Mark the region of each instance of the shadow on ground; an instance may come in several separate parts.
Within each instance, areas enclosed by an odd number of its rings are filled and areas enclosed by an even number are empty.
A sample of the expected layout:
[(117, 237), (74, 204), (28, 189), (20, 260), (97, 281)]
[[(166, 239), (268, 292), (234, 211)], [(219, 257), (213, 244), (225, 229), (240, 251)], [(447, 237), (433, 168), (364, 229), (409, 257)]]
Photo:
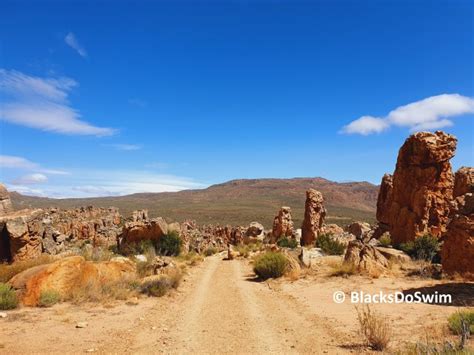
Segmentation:
[[(438, 301), (436, 303), (436, 297), (434, 297), (434, 302), (428, 304), (441, 305), (458, 307), (469, 306), (474, 306), (474, 283), (457, 283), (450, 283), (424, 287), (408, 289), (403, 291), (404, 296), (411, 295), (415, 296), (416, 293), (419, 292), (423, 295), (438, 295)], [(440, 298), (439, 295), (443, 295), (441, 294), (451, 295), (453, 301), (449, 304), (444, 303)]]

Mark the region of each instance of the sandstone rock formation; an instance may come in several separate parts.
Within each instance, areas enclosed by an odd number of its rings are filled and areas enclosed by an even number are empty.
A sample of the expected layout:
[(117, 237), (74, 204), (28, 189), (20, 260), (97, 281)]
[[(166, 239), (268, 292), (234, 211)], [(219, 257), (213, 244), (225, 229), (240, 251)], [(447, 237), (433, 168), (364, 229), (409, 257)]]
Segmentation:
[(53, 290), (58, 292), (62, 298), (67, 299), (73, 292), (85, 287), (99, 287), (105, 283), (110, 282), (115, 282), (134, 277), (136, 273), (136, 269), (135, 265), (131, 260), (121, 257), (115, 258), (110, 261), (97, 263), (85, 261), (84, 257), (78, 256), (64, 258), (50, 264), (45, 264), (28, 269), (14, 276), (9, 282), (14, 289), (18, 291), (22, 303), (27, 306), (37, 306), (40, 295), (43, 290)]
[(367, 272), (370, 274), (377, 274), (385, 272), (389, 266), (389, 260), (375, 247), (371, 245), (364, 243), (359, 240), (354, 240), (349, 243), (346, 253), (344, 257), (344, 262), (350, 263), (356, 266), (359, 271), (363, 272)]
[(6, 188), (3, 184), (0, 184), (0, 216), (6, 215), (7, 214), (13, 211), (12, 202), (11, 204), (10, 196)]
[(349, 233), (353, 235), (358, 239), (360, 239), (364, 237), (367, 233), (371, 231), (371, 225), (365, 222), (354, 222), (352, 223), (346, 227), (346, 231)]
[(121, 219), (117, 209), (111, 208), (107, 209), (101, 208), (89, 207), (62, 211), (57, 209), (41, 210), (31, 210), (27, 209), (10, 213), (0, 218), (0, 260), (11, 261), (19, 261), (34, 258), (43, 253), (58, 254), (73, 246), (80, 246), (86, 242), (94, 246), (109, 246), (116, 243), (116, 238), (120, 231), (120, 225)]
[(284, 206), (280, 208), (278, 215), (274, 219), (272, 233), (272, 241), (275, 242), (280, 238), (285, 237), (292, 237), (294, 233), (294, 225), (292, 220), (291, 211), (290, 207)]
[(144, 241), (157, 241), (164, 235), (168, 234), (168, 225), (164, 219), (160, 217), (149, 220), (142, 220), (144, 219), (137, 220), (134, 216), (132, 221), (126, 222), (123, 228), (121, 233), (118, 238), (119, 242), (119, 248), (124, 251), (128, 246)]
[(344, 234), (344, 229), (339, 226), (336, 224), (325, 224), (322, 226), (321, 233), (328, 234), (330, 234), (334, 236), (336, 236)]
[(257, 222), (251, 222), (245, 233), (244, 238), (244, 242), (245, 244), (257, 242), (263, 242), (265, 235), (264, 226), (261, 224)]
[(326, 215), (326, 211), (323, 204), (324, 200), (322, 194), (318, 191), (313, 189), (309, 189), (306, 193), (305, 211), (304, 218), (302, 226), (302, 230), (301, 245), (312, 245), (318, 237)]
[(453, 192), (454, 178), (449, 160), (454, 156), (457, 142), (455, 136), (438, 131), (434, 133), (423, 132), (417, 133), (409, 137), (400, 149), (394, 174), (392, 178), (386, 175), (382, 181), (382, 185), (379, 193), (377, 207), (377, 218), (381, 227), (390, 232), (393, 242), (397, 244), (413, 240), (417, 237), (427, 233), (438, 237), (445, 231), (449, 216), (451, 199), (453, 199)]
[(462, 167), (455, 173), (454, 184), (453, 197), (455, 198), (463, 195), (467, 193), (474, 193), (474, 167)]

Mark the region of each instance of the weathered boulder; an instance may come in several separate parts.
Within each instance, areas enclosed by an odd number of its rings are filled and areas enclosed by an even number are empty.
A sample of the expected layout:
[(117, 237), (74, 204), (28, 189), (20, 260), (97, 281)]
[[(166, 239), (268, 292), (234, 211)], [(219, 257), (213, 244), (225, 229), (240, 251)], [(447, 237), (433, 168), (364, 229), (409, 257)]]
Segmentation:
[(455, 173), (454, 184), (453, 197), (455, 198), (468, 193), (474, 193), (474, 167), (462, 167)]
[(344, 229), (336, 224), (325, 224), (322, 226), (321, 233), (324, 234), (330, 234), (334, 236), (340, 235), (344, 234)]
[(451, 201), (453, 197), (454, 178), (449, 160), (455, 155), (457, 140), (454, 136), (438, 131), (434, 133), (422, 132), (411, 135), (405, 142), (399, 152), (396, 168), (392, 179), (388, 176), (384, 176), (377, 204), (377, 218), (380, 224), (385, 225), (390, 233), (395, 244), (411, 241), (424, 234), (429, 233), (435, 236), (440, 236), (446, 229), (449, 217)]
[(459, 274), (469, 279), (474, 279), (474, 193), (467, 193), (463, 195), (462, 203), (451, 220), (447, 227), (447, 231), (443, 237), (444, 243), (441, 251), (442, 265), (443, 271), (448, 274)]
[(263, 225), (257, 222), (251, 222), (245, 233), (244, 238), (243, 240), (245, 244), (257, 242), (263, 242), (263, 241), (265, 237), (265, 233)]
[(304, 218), (302, 226), (302, 230), (301, 245), (312, 245), (315, 241), (320, 233), (326, 215), (326, 211), (323, 204), (324, 201), (323, 196), (319, 191), (313, 189), (309, 189), (306, 193), (305, 211)]
[(364, 243), (359, 240), (354, 240), (349, 243), (346, 253), (344, 257), (344, 262), (351, 263), (357, 267), (359, 271), (363, 272), (367, 272), (370, 274), (377, 274), (385, 272), (389, 266), (389, 260), (379, 251), (377, 247)]
[(13, 209), (9, 193), (5, 186), (4, 185), (0, 183), (0, 216), (2, 216), (9, 213), (13, 211)]
[(280, 209), (277, 216), (274, 219), (272, 233), (272, 238), (275, 243), (279, 238), (286, 237), (292, 237), (294, 233), (294, 225), (292, 220), (291, 211), (290, 207), (283, 206)]
[(369, 223), (363, 222), (354, 222), (352, 223), (346, 227), (346, 231), (354, 236), (359, 239), (363, 238), (363, 236), (367, 235), (368, 232), (371, 231), (371, 227)]
[(168, 234), (168, 225), (164, 219), (160, 217), (149, 220), (145, 220), (135, 221), (126, 222), (123, 228), (122, 232), (119, 237), (119, 248), (123, 250), (129, 246), (142, 241), (157, 241), (164, 235)]
[(148, 210), (147, 209), (144, 209), (140, 210), (136, 210), (132, 212), (132, 218), (131, 216), (132, 222), (144, 222), (149, 220), (148, 214)]
[(62, 298), (67, 299), (76, 290), (93, 285), (99, 286), (104, 283), (111, 282), (117, 282), (128, 277), (133, 278), (136, 274), (135, 264), (128, 259), (123, 257), (112, 259), (111, 261), (95, 263), (86, 261), (82, 256), (73, 256), (64, 258), (52, 263), (37, 266), (26, 270), (13, 277), (9, 282), (14, 289), (18, 291), (19, 296), (22, 303), (27, 306), (37, 306), (40, 295), (43, 290), (53, 290), (58, 292)]

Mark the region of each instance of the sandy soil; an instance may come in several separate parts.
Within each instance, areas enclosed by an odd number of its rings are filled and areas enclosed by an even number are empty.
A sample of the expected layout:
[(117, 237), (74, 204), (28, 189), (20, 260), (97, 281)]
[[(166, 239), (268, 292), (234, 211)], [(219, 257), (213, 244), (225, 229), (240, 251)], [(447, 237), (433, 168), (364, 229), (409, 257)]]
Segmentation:
[[(119, 302), (108, 305), (79, 305), (61, 304), (47, 309), (25, 308), (8, 312), (8, 317), (0, 320), (0, 353), (81, 353), (86, 352), (113, 353), (318, 353), (340, 354), (367, 351), (358, 340), (356, 311), (351, 303), (335, 304), (332, 297), (334, 291), (341, 290), (347, 293), (354, 290), (363, 290), (367, 292), (404, 290), (425, 287), (442, 290), (448, 286), (430, 280), (381, 278), (376, 280), (358, 276), (349, 278), (330, 278), (312, 275), (296, 281), (283, 280), (267, 282), (255, 282), (248, 260), (225, 261), (220, 254), (207, 259), (191, 270), (178, 290), (162, 298), (143, 298), (135, 302)], [(445, 330), (446, 318), (461, 305), (474, 296), (473, 284), (450, 283), (448, 289), (456, 293), (459, 303), (454, 306), (444, 306), (419, 304), (378, 305), (374, 308), (388, 317), (396, 330), (392, 347), (398, 348), (406, 341), (422, 341), (426, 335), (439, 339), (449, 336)], [(76, 328), (77, 322), (87, 322), (87, 327), (80, 329)]]

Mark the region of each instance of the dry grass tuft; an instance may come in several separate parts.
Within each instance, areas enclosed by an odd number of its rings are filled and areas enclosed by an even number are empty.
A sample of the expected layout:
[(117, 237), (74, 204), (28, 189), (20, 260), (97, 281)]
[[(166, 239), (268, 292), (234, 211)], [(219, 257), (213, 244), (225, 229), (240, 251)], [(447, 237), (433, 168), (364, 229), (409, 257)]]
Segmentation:
[(79, 304), (87, 302), (102, 302), (102, 303), (113, 300), (125, 300), (133, 296), (137, 295), (137, 291), (139, 283), (135, 278), (128, 278), (118, 281), (105, 281), (91, 280), (81, 287), (74, 287), (65, 298), (67, 300), (74, 304)]
[(331, 268), (332, 269), (329, 275), (332, 277), (344, 277), (346, 278), (353, 275), (357, 273), (357, 268), (353, 263), (347, 262), (341, 261), (343, 262), (335, 263), (328, 263), (328, 264)]
[(374, 311), (368, 305), (365, 307), (360, 308), (362, 309), (357, 308), (357, 317), (360, 328), (359, 332), (364, 339), (368, 346), (377, 351), (382, 351), (386, 349), (391, 340), (392, 332), (390, 325), (387, 319)]

